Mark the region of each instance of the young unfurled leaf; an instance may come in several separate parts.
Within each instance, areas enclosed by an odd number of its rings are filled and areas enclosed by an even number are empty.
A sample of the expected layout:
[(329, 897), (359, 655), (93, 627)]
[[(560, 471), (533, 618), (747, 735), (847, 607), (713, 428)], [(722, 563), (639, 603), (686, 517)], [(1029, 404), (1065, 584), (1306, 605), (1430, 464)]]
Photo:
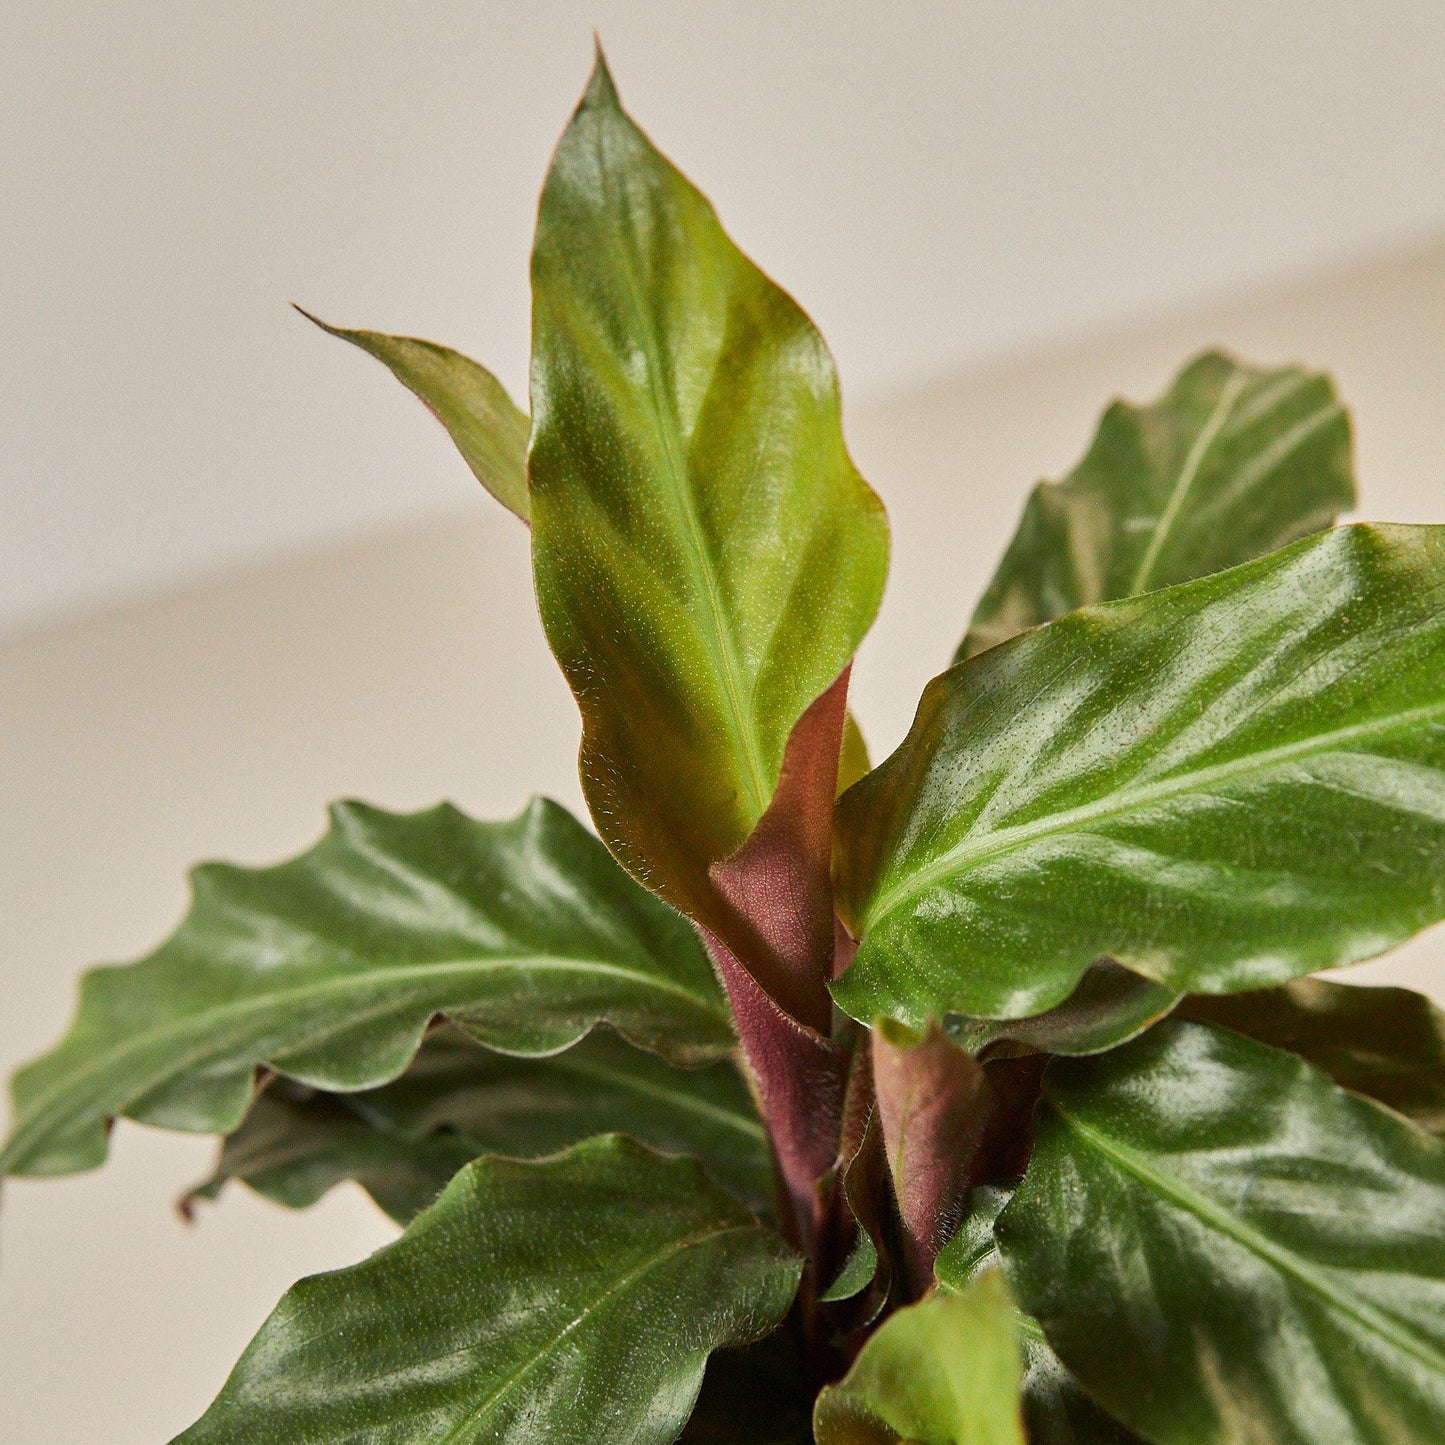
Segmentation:
[(892, 1315), (867, 1342), (845, 1379), (821, 1392), (813, 1414), (817, 1445), (1009, 1445), (1024, 1445), (1019, 1403), (1020, 1360), (1013, 1325), (1014, 1312), (1001, 1276), (995, 1270), (959, 1292), (941, 1291)]
[(196, 1196), (213, 1197), (228, 1179), (240, 1179), (267, 1197), (291, 1207), (308, 1207), (337, 1183), (354, 1178), (394, 1220), (404, 1225), (431, 1202), (462, 1165), (487, 1152), (528, 1159), (550, 1154), (602, 1132), (624, 1132), (657, 1149), (696, 1156), (716, 1181), (757, 1210), (773, 1206), (772, 1169), (765, 1132), (737, 1070), (727, 1061), (700, 1070), (679, 1070), (601, 1030), (551, 1058), (519, 1058), (487, 1050), (456, 1030), (446, 1028), (429, 1036), (402, 1077), (380, 1088), (347, 1094), (320, 1092), (278, 1077), (261, 1092), (239, 1127), (225, 1142), (215, 1172)]
[(525, 521), (530, 513), (526, 471), (526, 454), (530, 425), (528, 416), (513, 404), (504, 387), (486, 368), (450, 348), (419, 339), (334, 327), (298, 307), (303, 315), (330, 334), (349, 341), (383, 362), (393, 374), (427, 406), (444, 426), (475, 476), (497, 501)]
[(261, 1064), (319, 1088), (354, 1091), (385, 1083), (406, 1068), (431, 1017), (441, 1011), (491, 1047), (517, 1054), (549, 1054), (574, 1042), (600, 1021), (680, 1064), (700, 1063), (724, 1055), (736, 1042), (724, 1001), (701, 946), (686, 922), (631, 881), (594, 837), (554, 803), (537, 799), (512, 822), (479, 824), (447, 805), (407, 816), (348, 802), (333, 808), (331, 830), (312, 850), (278, 867), (252, 870), (212, 863), (194, 871), (192, 910), (173, 937), (145, 961), (88, 973), (72, 1030), (54, 1050), (21, 1071), (14, 1080), (15, 1126), (0, 1160), (3, 1174), (54, 1174), (92, 1167), (105, 1157), (107, 1119), (118, 1114), (166, 1128), (225, 1133), (237, 1126), (251, 1097), (254, 1070)]
[(397, 1242), (354, 1267), (304, 1280), (288, 1292), (242, 1357), (215, 1403), (176, 1445), (244, 1445), (263, 1440), (296, 1445), (443, 1440), (528, 1445), (542, 1437), (580, 1445), (668, 1445), (691, 1411), (710, 1351), (761, 1337), (782, 1319), (797, 1285), (801, 1265), (776, 1234), (709, 1182), (694, 1161), (665, 1158), (619, 1136), (603, 1136), (549, 1160), (529, 1163), (488, 1157), (469, 1164)]
[(1226, 1026), (1266, 1044), (1298, 1055), (1343, 1087), (1379, 1101), (1434, 1134), (1445, 1135), (1445, 1016), (1424, 995), (1402, 988), (1339, 984), (1307, 977), (1273, 989), (1217, 997), (1197, 996), (1186, 999), (1179, 1009), (1179, 1016)]
[(1067, 1056), (1085, 1056), (1119, 1046), (1168, 1014), (1180, 1000), (1180, 994), (1119, 966), (1108, 959), (1090, 966), (1068, 998), (1045, 1013), (1012, 1020), (952, 1016), (944, 1023), (949, 1039), (981, 1058), (1014, 1046)]
[(1355, 526), (1307, 539), (1266, 558), (1194, 583), (1068, 615), (954, 667), (927, 687), (911, 732), (897, 752), (840, 800), (840, 905), (861, 949), (833, 993), (855, 1018), (895, 1017), (915, 1027), (946, 1013), (1015, 1018), (1048, 1009), (1067, 996), (1093, 961), (1104, 956), (1177, 991), (1237, 992), (1372, 956), (1445, 916), (1445, 527)]
[(1086, 457), (1062, 483), (1040, 483), (1026, 505), (1018, 530), (977, 609), (955, 662), (1074, 609), (1192, 580), (1256, 558), (1329, 525), (1355, 502), (1348, 419), (1327, 376), (1294, 368), (1264, 370), (1241, 365), (1218, 353), (1206, 353), (1184, 369), (1161, 400), (1143, 408), (1116, 401), (1106, 412)]
[(792, 726), (844, 669), (877, 610), (887, 565), (887, 528), (881, 506), (855, 470), (843, 442), (836, 376), (821, 338), (796, 303), (752, 265), (725, 235), (708, 203), (654, 148), (623, 111), (602, 62), (559, 146), (543, 191), (533, 262), (533, 431), (529, 461), (536, 584), (544, 627), (583, 714), (581, 769), (589, 805), (601, 835), (633, 874), (693, 917), (707, 918), (711, 895), (706, 869), (741, 847), (771, 800)]
[(1048, 1070), (1034, 1153), (1026, 1177), (994, 1228), (1020, 1306), (1039, 1319), (1064, 1363), (1107, 1409), (1151, 1440), (1209, 1445), (1253, 1439), (1368, 1445), (1445, 1438), (1445, 1146), (1377, 1105), (1342, 1090), (1298, 1059), (1210, 1025), (1167, 1021), (1120, 1050), (1085, 1060), (1056, 1060)]
[[(1084, 1392), (1051, 1349), (1037, 1320), (1015, 1311), (1014, 1321), (1023, 1366), (1022, 1413), (1029, 1445), (1140, 1445), (1138, 1437), (1104, 1412)], [(971, 1190), (958, 1230), (935, 1261), (935, 1274), (941, 1290), (962, 1292), (1002, 1265), (993, 1230), (997, 1217), (1015, 1193), (1013, 1185), (989, 1186)]]

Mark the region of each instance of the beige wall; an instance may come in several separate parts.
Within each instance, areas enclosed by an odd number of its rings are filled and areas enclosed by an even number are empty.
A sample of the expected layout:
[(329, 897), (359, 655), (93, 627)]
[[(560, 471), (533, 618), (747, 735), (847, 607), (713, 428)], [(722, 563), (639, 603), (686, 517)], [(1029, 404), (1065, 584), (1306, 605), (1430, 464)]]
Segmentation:
[[(439, 432), (426, 434), (426, 460), (460, 498), (446, 519), (0, 638), (0, 1070), (46, 1045), (64, 1027), (80, 967), (145, 951), (174, 921), (184, 902), (183, 868), (200, 855), (269, 861), (305, 845), (319, 831), (323, 801), (347, 792), (404, 808), (447, 796), (484, 815), (508, 814), (534, 789), (575, 805), (575, 716), (532, 613), (524, 532), (471, 485)], [(883, 616), (856, 667), (855, 702), (876, 752), (898, 741), (922, 683), (945, 662), (1032, 481), (1071, 464), (1110, 394), (1153, 395), (1190, 351), (1220, 341), (1262, 360), (1300, 358), (1332, 368), (1356, 413), (1366, 516), (1445, 520), (1445, 244), (1139, 331), (910, 389), (849, 416), (857, 458), (888, 502), (895, 526), (894, 572)], [(344, 1189), (307, 1215), (291, 1215), (236, 1192), (183, 1228), (169, 1204), (207, 1166), (207, 1144), (120, 1125), (108, 1168), (73, 1180), (9, 1184), (0, 1224), (0, 1439), (8, 1445), (154, 1445), (198, 1414), (280, 1292), (300, 1274), (354, 1260), (390, 1234), (362, 1197)], [(1438, 933), (1365, 970), (1445, 994), (1445, 951)]]

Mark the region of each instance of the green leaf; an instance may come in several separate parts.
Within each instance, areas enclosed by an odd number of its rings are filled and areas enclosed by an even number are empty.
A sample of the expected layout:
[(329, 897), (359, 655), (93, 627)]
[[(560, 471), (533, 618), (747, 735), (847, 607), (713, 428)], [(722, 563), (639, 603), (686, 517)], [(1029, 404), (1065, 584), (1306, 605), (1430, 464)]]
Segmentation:
[(958, 665), (929, 684), (903, 746), (839, 802), (839, 904), (861, 950), (833, 994), (855, 1018), (893, 1017), (918, 1028), (929, 1016), (1019, 1017), (1049, 1009), (1069, 995), (1091, 962), (1104, 956), (1174, 990), (1216, 993), (1255, 988), (1374, 955), (1445, 916), (1445, 527), (1354, 526), (1307, 539), (1259, 561), (1176, 588), (1071, 614)]
[[(1086, 1395), (1050, 1347), (1040, 1325), (1033, 1317), (1016, 1312), (1014, 1321), (1023, 1365), (1022, 1412), (1029, 1445), (1137, 1445), (1138, 1437), (1108, 1415)], [(936, 1260), (935, 1271), (939, 1288), (953, 1292), (964, 1291), (985, 1275), (1001, 1267), (1001, 1259), (993, 1231), (997, 1217), (1013, 1196), (1014, 1186), (987, 1186), (972, 1189), (958, 1230)]]
[(215, 1174), (199, 1192), (210, 1198), (228, 1178), (241, 1179), (260, 1193), (290, 1207), (307, 1207), (337, 1183), (354, 1177), (398, 1223), (405, 1224), (432, 1201), (460, 1166), (485, 1152), (535, 1159), (604, 1132), (624, 1132), (657, 1149), (697, 1156), (717, 1182), (755, 1208), (767, 1209), (773, 1200), (773, 1175), (766, 1137), (744, 1083), (730, 1062), (683, 1072), (599, 1029), (560, 1054), (540, 1059), (516, 1058), (485, 1049), (450, 1028), (430, 1035), (403, 1076), (377, 1089), (348, 1094), (322, 1093), (278, 1078), (261, 1093), (237, 1131), (224, 1144)]
[(1266, 1044), (1295, 1054), (1325, 1073), (1339, 1085), (1383, 1103), (1435, 1135), (1445, 1135), (1445, 1016), (1424, 995), (1402, 988), (1337, 984), (1318, 979), (1299, 979), (1278, 988), (1222, 997), (1197, 996), (1186, 999), (1179, 1012), (1183, 1017), (1226, 1026)]
[(1040, 1320), (1056, 1352), (1103, 1406), (1152, 1441), (1207, 1445), (1250, 1440), (1366, 1445), (1445, 1439), (1445, 1145), (1368, 1101), (1339, 1089), (1297, 1058), (1208, 1025), (1168, 1021), (1122, 1049), (1087, 1060), (1055, 1061), (1048, 1070), (1029, 1171), (994, 1228), (1019, 1303)]
[(706, 917), (712, 897), (705, 869), (740, 848), (771, 801), (792, 726), (843, 670), (877, 611), (887, 566), (887, 525), (880, 503), (855, 470), (844, 445), (835, 370), (819, 335), (795, 302), (746, 259), (722, 230), (710, 205), (653, 147), (622, 109), (602, 61), (560, 144), (543, 191), (533, 261), (533, 433), (529, 460), (536, 584), (544, 628), (583, 713), (581, 772), (588, 803), (601, 834), (628, 869), (685, 912)]
[(446, 429), (473, 473), (492, 496), (525, 522), (530, 514), (525, 457), (531, 425), (528, 416), (514, 405), (501, 383), (486, 368), (452, 349), (421, 339), (334, 327), (298, 307), (301, 314), (328, 333), (352, 343), (387, 365), (394, 375), (428, 407)]
[(1119, 1046), (1168, 1014), (1180, 1000), (1180, 994), (1104, 959), (1089, 968), (1068, 998), (1047, 1012), (1015, 1020), (988, 1019), (954, 1015), (945, 1020), (945, 1031), (954, 1042), (980, 1058), (1021, 1049), (1070, 1056), (1085, 1056)]
[(484, 1158), (468, 1166), (399, 1240), (357, 1266), (304, 1280), (288, 1292), (241, 1358), (217, 1400), (176, 1445), (285, 1441), (289, 1445), (333, 1445), (361, 1439), (380, 1445), (426, 1440), (521, 1445), (548, 1438), (577, 1445), (674, 1441), (693, 1405), (710, 1351), (765, 1335), (781, 1320), (793, 1297), (802, 1267), (779, 1237), (709, 1182), (694, 1161), (665, 1158), (619, 1136), (603, 1136), (540, 1163)]
[(251, 1097), (253, 1072), (261, 1064), (318, 1088), (347, 1091), (384, 1084), (406, 1068), (432, 1015), (443, 1011), (485, 1044), (515, 1054), (548, 1054), (572, 1044), (600, 1020), (680, 1064), (716, 1059), (734, 1044), (730, 1019), (702, 947), (686, 922), (627, 878), (599, 842), (556, 804), (537, 799), (509, 823), (477, 823), (448, 805), (405, 816), (350, 802), (333, 807), (331, 829), (310, 852), (266, 870), (211, 864), (194, 871), (192, 910), (172, 938), (142, 963), (88, 973), (72, 1030), (54, 1050), (15, 1076), (15, 1131), (0, 1157), (0, 1174), (55, 1174), (91, 1167), (103, 1161), (110, 1115), (195, 1132), (228, 1132), (238, 1124)]
[(1159, 401), (1143, 408), (1117, 401), (1107, 410), (1087, 455), (1062, 483), (1040, 483), (1028, 501), (1017, 531), (977, 609), (955, 662), (1074, 609), (1192, 580), (1256, 558), (1329, 525), (1355, 502), (1349, 421), (1327, 376), (1294, 368), (1263, 370), (1241, 365), (1218, 353), (1207, 353), (1186, 367)]
[(814, 1430), (819, 1445), (1025, 1445), (1019, 1411), (1020, 1362), (1013, 1324), (1014, 1313), (1000, 1274), (993, 1271), (958, 1293), (936, 1292), (919, 1303), (897, 1311), (870, 1337), (844, 1380), (821, 1391), (815, 1408)]

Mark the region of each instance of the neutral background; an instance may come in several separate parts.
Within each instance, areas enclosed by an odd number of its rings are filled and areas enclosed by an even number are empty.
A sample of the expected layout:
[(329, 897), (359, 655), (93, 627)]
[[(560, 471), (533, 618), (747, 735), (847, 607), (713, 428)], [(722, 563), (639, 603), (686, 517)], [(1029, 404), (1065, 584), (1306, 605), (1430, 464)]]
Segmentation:
[[(898, 741), (922, 683), (945, 661), (1031, 482), (1069, 467), (1110, 394), (1154, 395), (1188, 353), (1219, 341), (1257, 358), (1329, 365), (1355, 410), (1366, 514), (1412, 521), (1445, 519), (1445, 104), (1445, 12), (1434, 4), (933, 6), (690, 6), (258, 4), (26, 5), (0, 14), (0, 276), (0, 586), (0, 875), (0, 1071), (35, 1053), (63, 1029), (81, 967), (145, 952), (185, 906), (184, 867), (200, 855), (268, 862), (311, 841), (327, 798), (350, 793), (402, 808), (450, 797), (482, 815), (510, 815), (536, 789), (576, 806), (576, 716), (532, 615), (525, 533), (479, 491), (432, 422), (374, 365), (313, 333), (283, 308), (292, 296), (339, 320), (430, 334), (474, 350), (521, 392), (527, 338), (525, 260), (537, 184), (602, 29), (625, 99), (714, 198), (738, 239), (809, 305), (840, 355), (854, 452), (890, 507), (896, 536), (890, 596), (856, 669), (855, 701), (877, 753)], [(198, 1414), (278, 1294), (299, 1274), (356, 1259), (391, 1233), (362, 1197), (344, 1189), (302, 1217), (232, 1193), (186, 1230), (168, 1206), (209, 1162), (206, 1143), (121, 1125), (107, 1169), (62, 1182), (9, 1184), (0, 1213), (0, 1441), (158, 1442)], [(1435, 934), (1363, 972), (1443, 992), (1445, 943)]]

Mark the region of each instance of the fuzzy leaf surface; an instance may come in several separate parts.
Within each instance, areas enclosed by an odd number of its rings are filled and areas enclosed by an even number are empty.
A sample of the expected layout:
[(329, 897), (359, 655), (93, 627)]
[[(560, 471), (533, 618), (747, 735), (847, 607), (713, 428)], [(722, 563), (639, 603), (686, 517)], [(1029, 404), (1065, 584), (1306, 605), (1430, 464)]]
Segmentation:
[(1297, 1058), (1209, 1025), (1168, 1021), (1121, 1049), (1086, 1060), (1057, 1060), (1049, 1067), (1029, 1171), (994, 1228), (1020, 1306), (1038, 1319), (1063, 1362), (1109, 1411), (1154, 1442), (1200, 1445), (1264, 1438), (1285, 1445), (1374, 1445), (1445, 1438), (1445, 1145), (1378, 1106), (1341, 1089)]
[(107, 1120), (117, 1114), (169, 1129), (225, 1133), (238, 1125), (251, 1097), (254, 1070), (263, 1065), (323, 1090), (351, 1091), (381, 1085), (405, 1070), (432, 1015), (443, 1012), (481, 1041), (509, 1053), (543, 1055), (569, 1046), (600, 1021), (679, 1063), (699, 1063), (725, 1054), (735, 1041), (725, 1004), (699, 941), (685, 921), (634, 883), (611, 859), (602, 844), (556, 804), (537, 799), (511, 822), (481, 824), (447, 805), (416, 814), (394, 814), (353, 802), (333, 807), (330, 831), (309, 852), (274, 868), (254, 869), (209, 863), (192, 873), (193, 905), (177, 932), (150, 957), (134, 965), (96, 969), (83, 979), (77, 1019), (59, 1046), (15, 1075), (15, 1129), (0, 1158), (0, 1174), (56, 1174), (92, 1167), (105, 1158)]
[(474, 475), (494, 498), (525, 522), (530, 515), (525, 458), (531, 421), (511, 400), (501, 382), (485, 367), (448, 347), (416, 338), (332, 326), (304, 311), (300, 312), (329, 334), (350, 342), (385, 364), (399, 381), (417, 396), (444, 426)]
[(581, 773), (598, 830), (630, 871), (688, 914), (706, 920), (711, 892), (705, 870), (742, 846), (771, 800), (792, 726), (844, 669), (877, 610), (887, 566), (885, 514), (846, 454), (835, 369), (818, 333), (795, 302), (754, 267), (725, 235), (709, 203), (663, 158), (622, 109), (601, 61), (559, 146), (543, 191), (533, 261), (533, 432), (529, 458), (535, 578), (544, 628), (583, 713)]
[(1220, 997), (1195, 996), (1184, 1001), (1179, 1016), (1228, 1027), (1266, 1044), (1300, 1056), (1341, 1086), (1381, 1102), (1435, 1135), (1445, 1135), (1445, 1015), (1423, 995), (1404, 988), (1339, 984), (1309, 977), (1276, 988)]
[(341, 1181), (355, 1178), (393, 1219), (404, 1225), (431, 1202), (462, 1165), (487, 1152), (528, 1159), (551, 1154), (602, 1132), (623, 1132), (657, 1149), (697, 1156), (714, 1180), (756, 1209), (772, 1204), (772, 1170), (766, 1137), (744, 1083), (730, 1062), (684, 1072), (600, 1029), (560, 1054), (537, 1059), (508, 1056), (483, 1048), (454, 1029), (430, 1035), (402, 1077), (377, 1089), (348, 1094), (326, 1093), (277, 1078), (259, 1095), (240, 1127), (226, 1139), (213, 1177), (198, 1192), (210, 1198), (233, 1177), (287, 1207), (307, 1207)]
[(1333, 523), (1355, 500), (1349, 421), (1327, 376), (1295, 368), (1261, 369), (1244, 366), (1219, 353), (1206, 353), (1185, 368), (1160, 400), (1145, 407), (1116, 402), (1106, 411), (1087, 455), (1062, 483), (1041, 483), (1030, 496), (1014, 538), (977, 608), (955, 662), (1069, 611), (1202, 577), (1261, 556)]
[(779, 1323), (795, 1292), (801, 1265), (778, 1236), (710, 1182), (693, 1160), (664, 1158), (620, 1136), (602, 1136), (546, 1161), (483, 1158), (468, 1166), (400, 1239), (357, 1266), (303, 1280), (288, 1292), (241, 1358), (215, 1403), (176, 1445), (233, 1445), (267, 1439), (294, 1445), (334, 1445), (363, 1439), (383, 1445), (430, 1441), (524, 1445), (546, 1438), (582, 1445), (665, 1445), (676, 1438), (697, 1397), (707, 1357), (714, 1349), (759, 1338)]
[(1009, 1019), (1045, 1011), (1065, 998), (1101, 956), (1180, 992), (1220, 993), (1256, 988), (1375, 955), (1445, 916), (1445, 527), (1354, 526), (1306, 539), (1268, 557), (1190, 584), (1073, 613), (958, 665), (930, 683), (902, 747), (840, 800), (840, 908), (861, 948), (833, 994), (856, 1019), (891, 1016), (914, 1027), (949, 1013)]
[(1001, 1276), (996, 1270), (956, 1292), (939, 1291), (894, 1313), (866, 1343), (845, 1379), (821, 1392), (814, 1411), (816, 1445), (1025, 1445), (1019, 1406), (1020, 1360), (1014, 1333), (1014, 1312)]

